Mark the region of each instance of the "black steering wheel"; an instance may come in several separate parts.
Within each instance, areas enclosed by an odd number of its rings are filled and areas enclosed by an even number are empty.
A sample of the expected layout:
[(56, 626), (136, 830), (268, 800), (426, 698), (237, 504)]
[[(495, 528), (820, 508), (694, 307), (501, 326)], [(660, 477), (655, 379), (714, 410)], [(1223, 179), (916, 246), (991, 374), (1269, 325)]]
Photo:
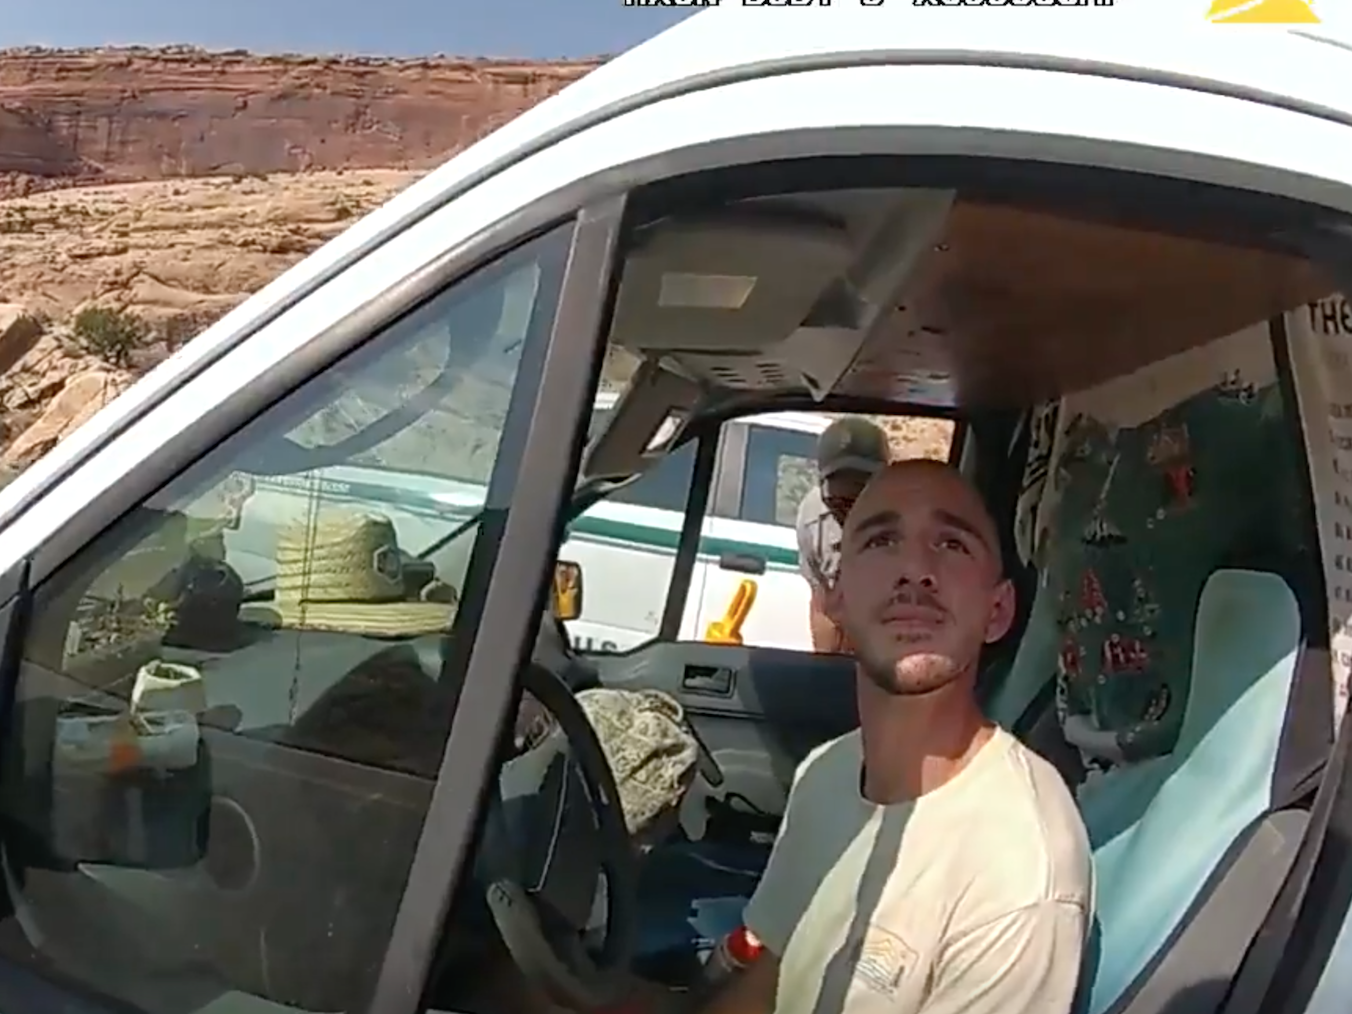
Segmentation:
[[(496, 799), (491, 800), (480, 861), (480, 878), (485, 884), (488, 905), (503, 941), (523, 973), (574, 1009), (594, 1009), (614, 1004), (625, 997), (637, 926), (637, 862), (612, 771), (587, 715), (564, 680), (535, 660), (521, 673), (522, 701), (532, 701), (553, 721), (539, 740), (503, 765), (498, 781)], [(604, 897), (604, 926), (598, 933), (593, 930), (598, 897)]]

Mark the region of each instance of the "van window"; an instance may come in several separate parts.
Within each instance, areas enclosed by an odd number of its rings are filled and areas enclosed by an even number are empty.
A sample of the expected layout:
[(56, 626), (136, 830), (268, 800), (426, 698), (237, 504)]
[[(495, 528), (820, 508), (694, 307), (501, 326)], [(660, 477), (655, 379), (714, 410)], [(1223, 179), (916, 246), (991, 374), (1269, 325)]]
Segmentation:
[[(461, 480), (487, 481), (498, 464), (510, 409), (535, 397), (535, 379), (521, 363), (552, 330), (573, 234), (571, 220), (462, 277), (288, 394), (105, 530), (38, 588), (5, 728), (6, 763), (0, 773), (0, 866), (8, 888), (0, 930), (0, 959), (108, 996), (118, 1010), (160, 1014), (197, 1009), (214, 996), (263, 1010), (364, 1011), (383, 961), (457, 702), (436, 682), (440, 638), (473, 639), (497, 548), (493, 536), (477, 549), (478, 533), (503, 527), (501, 502), (488, 505), (489, 525), (466, 527), (435, 498)], [(467, 941), (455, 953), (473, 956), (486, 933), (474, 918), (455, 915), (445, 929)], [(418, 553), (459, 524), (442, 557), (465, 577)]]
[[(790, 527), (795, 524), (799, 505), (817, 480), (816, 449), (818, 433), (788, 429), (750, 421), (742, 495), (738, 518), (745, 521)], [(953, 425), (950, 421), (919, 418), (880, 419), (891, 438), (893, 457), (914, 457), (947, 460), (953, 440)]]

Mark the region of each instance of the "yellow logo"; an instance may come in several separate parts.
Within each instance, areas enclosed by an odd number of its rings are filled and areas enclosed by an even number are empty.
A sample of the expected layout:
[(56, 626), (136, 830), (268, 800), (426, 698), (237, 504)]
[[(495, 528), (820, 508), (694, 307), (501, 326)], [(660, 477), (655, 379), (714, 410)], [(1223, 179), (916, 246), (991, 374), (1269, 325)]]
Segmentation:
[(1313, 0), (1212, 0), (1206, 19), (1214, 23), (1283, 25), (1288, 24), (1318, 24), (1320, 20), (1313, 11)]

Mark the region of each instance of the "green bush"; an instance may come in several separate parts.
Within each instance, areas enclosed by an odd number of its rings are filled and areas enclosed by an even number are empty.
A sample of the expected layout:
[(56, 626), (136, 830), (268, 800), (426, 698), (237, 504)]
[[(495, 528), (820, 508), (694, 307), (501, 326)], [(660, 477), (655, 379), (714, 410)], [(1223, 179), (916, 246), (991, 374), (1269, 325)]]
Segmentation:
[(127, 311), (103, 307), (88, 307), (78, 312), (72, 322), (72, 331), (78, 345), (86, 352), (115, 367), (129, 367), (133, 352), (144, 345), (149, 338), (149, 329), (143, 321)]

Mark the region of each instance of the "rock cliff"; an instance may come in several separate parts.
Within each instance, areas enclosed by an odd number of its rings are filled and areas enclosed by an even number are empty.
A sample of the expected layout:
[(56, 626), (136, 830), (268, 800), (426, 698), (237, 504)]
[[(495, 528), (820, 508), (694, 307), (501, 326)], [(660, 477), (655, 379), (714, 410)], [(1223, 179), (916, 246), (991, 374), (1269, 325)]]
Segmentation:
[(409, 60), (346, 57), (258, 56), (242, 52), (213, 53), (187, 48), (54, 51), (17, 48), (0, 51), (0, 196), (86, 182), (113, 182), (221, 174), (259, 174), (345, 168), (423, 168), (438, 162), (594, 68), (598, 60), (548, 63), (440, 58)]
[[(266, 56), (177, 47), (86, 50), (10, 49), (0, 53), (0, 467), (23, 467), (177, 344), (429, 168), (589, 71), (599, 60), (538, 63), (481, 59)], [(71, 317), (88, 306), (110, 307), (143, 332), (131, 353), (110, 364), (72, 334)]]

